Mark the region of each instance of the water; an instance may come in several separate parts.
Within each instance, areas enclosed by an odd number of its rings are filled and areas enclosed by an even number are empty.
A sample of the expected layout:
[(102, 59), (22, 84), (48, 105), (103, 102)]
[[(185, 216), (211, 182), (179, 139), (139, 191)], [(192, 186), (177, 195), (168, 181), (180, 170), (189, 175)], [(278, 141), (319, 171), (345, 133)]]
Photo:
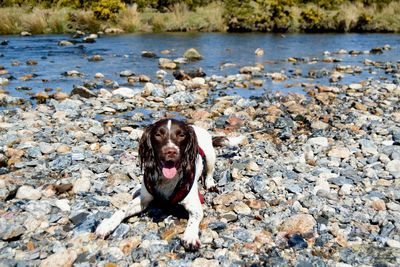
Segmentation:
[[(358, 75), (346, 74), (344, 79), (339, 83), (346, 83), (357, 82), (372, 77), (383, 77), (389, 79), (393, 78), (376, 68), (372, 74), (362, 63), (364, 59), (383, 62), (389, 61), (394, 63), (400, 61), (400, 34), (292, 34), (283, 36), (274, 34), (248, 33), (240, 34), (212, 33), (166, 33), (164, 34), (137, 34), (110, 36), (103, 36), (92, 44), (80, 43), (73, 46), (58, 46), (59, 41), (72, 39), (67, 35), (44, 35), (28, 37), (12, 36), (1, 36), (0, 41), (9, 40), (9, 45), (0, 45), (0, 65), (4, 66), (15, 79), (11, 80), (9, 84), (3, 87), (10, 95), (28, 98), (30, 94), (45, 90), (47, 88), (61, 88), (65, 92), (71, 91), (74, 85), (82, 85), (84, 80), (94, 80), (95, 73), (99, 72), (104, 74), (106, 78), (117, 81), (122, 86), (135, 87), (126, 83), (126, 78), (119, 77), (119, 73), (124, 70), (130, 70), (137, 74), (145, 74), (149, 76), (156, 82), (155, 74), (158, 69), (158, 58), (141, 58), (141, 51), (146, 50), (155, 52), (158, 56), (174, 59), (182, 56), (185, 50), (191, 47), (198, 49), (203, 56), (203, 60), (182, 66), (184, 70), (202, 67), (207, 76), (237, 74), (240, 67), (257, 63), (264, 63), (266, 72), (277, 72), (282, 71), (290, 75), (290, 70), (301, 69), (303, 75), (280, 83), (265, 79), (264, 87), (250, 89), (230, 88), (225, 91), (229, 94), (239, 94), (246, 97), (262, 94), (265, 90), (278, 90), (286, 92), (303, 92), (301, 86), (295, 86), (288, 88), (284, 85), (306, 82), (329, 84), (329, 76), (325, 76), (315, 80), (311, 81), (306, 78), (308, 71), (312, 69), (317, 70), (323, 68), (330, 70), (337, 64), (343, 65), (362, 66), (363, 72)], [(387, 44), (393, 48), (380, 55), (367, 54), (352, 56), (348, 54), (331, 56), (342, 59), (341, 63), (300, 63), (294, 64), (287, 61), (288, 57), (311, 59), (313, 58), (322, 59), (324, 51), (334, 52), (343, 49), (348, 51), (352, 50), (367, 51), (375, 47), (381, 47)], [(84, 78), (76, 78), (66, 77), (61, 74), (71, 70), (77, 70), (85, 74)], [(105, 61), (97, 62), (89, 62), (87, 58), (97, 54), (101, 55)], [(28, 74), (37, 74), (32, 80), (24, 81), (17, 79)], [(264, 56), (256, 56), (254, 52), (256, 48), (263, 48), (265, 52)], [(37, 61), (39, 65), (29, 66), (25, 63), (29, 58)], [(32, 87), (30, 92), (16, 90), (19, 86)], [(237, 67), (221, 68), (223, 63), (234, 63)], [(165, 49), (173, 50), (171, 54), (163, 55), (159, 52)], [(13, 61), (21, 62), (20, 66), (12, 66)], [(168, 79), (173, 80), (172, 72), (168, 71)]]

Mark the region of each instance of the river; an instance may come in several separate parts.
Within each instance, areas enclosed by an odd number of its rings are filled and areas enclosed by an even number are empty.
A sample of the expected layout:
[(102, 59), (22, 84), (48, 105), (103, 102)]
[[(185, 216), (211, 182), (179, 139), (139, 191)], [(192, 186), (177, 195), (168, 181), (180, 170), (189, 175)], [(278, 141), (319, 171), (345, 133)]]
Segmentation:
[[(28, 98), (33, 94), (45, 90), (60, 88), (65, 92), (70, 92), (74, 85), (82, 85), (84, 81), (94, 80), (94, 74), (100, 72), (107, 78), (118, 82), (120, 86), (140, 87), (140, 84), (130, 85), (125, 78), (118, 76), (121, 71), (130, 70), (137, 74), (145, 74), (151, 77), (153, 82), (157, 82), (155, 71), (159, 70), (157, 58), (145, 58), (140, 55), (143, 50), (153, 51), (157, 56), (173, 59), (181, 57), (186, 49), (194, 47), (203, 55), (205, 59), (180, 66), (185, 70), (202, 67), (207, 76), (237, 74), (240, 67), (262, 63), (265, 67), (265, 72), (283, 72), (291, 78), (284, 82), (274, 82), (264, 77), (265, 82), (261, 88), (242, 89), (232, 87), (224, 90), (229, 94), (239, 94), (245, 97), (261, 94), (268, 90), (279, 90), (285, 92), (304, 92), (299, 83), (308, 82), (329, 85), (329, 75), (317, 75), (312, 80), (308, 76), (309, 71), (319, 71), (326, 68), (328, 72), (338, 65), (360, 66), (363, 71), (359, 74), (346, 74), (339, 84), (346, 84), (372, 78), (387, 79), (393, 82), (393, 76), (379, 69), (372, 69), (362, 63), (366, 59), (382, 62), (398, 63), (400, 59), (400, 34), (273, 34), (251, 33), (236, 34), (220, 33), (165, 33), (161, 34), (137, 34), (106, 36), (100, 36), (95, 43), (78, 43), (72, 46), (58, 46), (60, 40), (72, 40), (70, 35), (40, 35), (27, 37), (17, 36), (0, 36), (0, 41), (8, 40), (8, 45), (0, 45), (0, 63), (9, 73), (1, 76), (9, 78), (10, 82), (2, 87), (11, 95)], [(342, 49), (348, 52), (354, 50), (365, 51), (390, 44), (391, 50), (385, 50), (383, 54), (369, 54), (365, 53), (355, 56), (348, 53), (340, 54), (334, 53)], [(323, 63), (324, 51), (329, 51), (332, 57), (341, 62)], [(62, 74), (71, 70), (79, 70), (85, 77), (67, 77)], [(87, 59), (94, 55), (100, 55), (105, 60), (98, 62), (91, 62)], [(257, 48), (263, 48), (266, 53), (262, 56), (256, 56), (254, 52)], [(28, 59), (36, 60), (38, 65), (26, 65)], [(234, 67), (220, 68), (224, 63), (234, 63)], [(28, 74), (34, 74), (33, 78), (26, 80), (19, 79)], [(171, 50), (170, 55), (163, 55), (159, 52), (165, 49)], [(296, 63), (288, 62), (289, 56), (300, 60)], [(168, 71), (168, 79), (173, 80), (172, 71)], [(297, 71), (301, 71), (301, 75), (290, 75)], [(98, 87), (102, 87), (102, 83), (97, 81)]]

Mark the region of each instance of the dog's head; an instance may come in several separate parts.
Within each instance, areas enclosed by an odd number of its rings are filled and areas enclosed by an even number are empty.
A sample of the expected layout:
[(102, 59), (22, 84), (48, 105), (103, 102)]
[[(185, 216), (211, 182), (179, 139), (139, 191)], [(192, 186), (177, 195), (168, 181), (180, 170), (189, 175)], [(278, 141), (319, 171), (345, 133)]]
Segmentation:
[[(182, 172), (183, 175), (192, 174), (194, 170), (195, 161), (198, 154), (198, 148), (196, 136), (192, 127), (181, 121), (173, 119), (163, 119), (150, 125), (145, 129), (139, 144), (139, 152), (141, 167), (145, 174), (153, 174), (157, 173), (162, 174), (162, 178), (167, 179), (172, 179), (178, 176), (178, 172)], [(154, 178), (159, 177), (156, 175), (150, 175)]]

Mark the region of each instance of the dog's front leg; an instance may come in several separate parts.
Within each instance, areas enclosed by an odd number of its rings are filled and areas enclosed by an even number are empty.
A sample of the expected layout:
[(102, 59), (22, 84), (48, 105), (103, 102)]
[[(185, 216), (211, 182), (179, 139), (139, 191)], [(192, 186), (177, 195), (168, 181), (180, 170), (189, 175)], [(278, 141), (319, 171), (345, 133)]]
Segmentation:
[(118, 226), (124, 219), (132, 216), (139, 213), (148, 207), (149, 203), (152, 201), (153, 197), (149, 193), (146, 188), (142, 184), (140, 195), (135, 198), (127, 204), (117, 211), (109, 218), (103, 220), (97, 228), (95, 232), (97, 237), (104, 238), (107, 236), (118, 227)]
[(199, 225), (203, 217), (203, 211), (201, 203), (199, 197), (198, 192), (198, 188), (197, 183), (195, 183), (187, 197), (183, 200), (182, 204), (189, 213), (189, 217), (188, 224), (185, 230), (182, 242), (185, 248), (189, 250), (199, 250), (201, 243), (199, 237)]

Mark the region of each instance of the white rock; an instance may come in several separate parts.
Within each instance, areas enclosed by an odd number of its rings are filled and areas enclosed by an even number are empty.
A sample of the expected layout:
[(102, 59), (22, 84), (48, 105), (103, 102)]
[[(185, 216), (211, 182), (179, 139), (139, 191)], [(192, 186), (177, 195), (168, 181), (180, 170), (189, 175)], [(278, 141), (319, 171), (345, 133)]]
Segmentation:
[(342, 195), (350, 195), (353, 187), (353, 185), (349, 184), (344, 184), (339, 191), (339, 194)]
[(77, 179), (73, 184), (73, 192), (75, 193), (82, 192), (86, 192), (90, 190), (91, 184), (90, 180), (94, 175), (92, 171), (88, 170), (82, 170), (81, 173), (81, 178)]
[(328, 138), (324, 137), (315, 137), (308, 139), (307, 143), (311, 145), (316, 145), (320, 146), (325, 147), (329, 146)]
[(34, 200), (38, 200), (40, 199), (42, 195), (40, 191), (36, 189), (31, 186), (26, 185), (22, 185), (18, 190), (16, 196), (17, 199), (23, 199)]
[(386, 166), (386, 170), (390, 172), (390, 174), (394, 176), (396, 179), (399, 178), (400, 178), (400, 160), (393, 160), (389, 162), (388, 162)]
[(119, 95), (125, 98), (133, 98), (138, 92), (137, 90), (129, 89), (131, 88), (122, 87), (112, 91), (113, 96), (114, 95)]
[(386, 244), (390, 247), (400, 249), (400, 242), (396, 240), (390, 239), (389, 238), (386, 242)]
[(69, 200), (67, 199), (58, 199), (55, 201), (55, 205), (62, 211), (70, 211), (71, 208), (69, 204)]

